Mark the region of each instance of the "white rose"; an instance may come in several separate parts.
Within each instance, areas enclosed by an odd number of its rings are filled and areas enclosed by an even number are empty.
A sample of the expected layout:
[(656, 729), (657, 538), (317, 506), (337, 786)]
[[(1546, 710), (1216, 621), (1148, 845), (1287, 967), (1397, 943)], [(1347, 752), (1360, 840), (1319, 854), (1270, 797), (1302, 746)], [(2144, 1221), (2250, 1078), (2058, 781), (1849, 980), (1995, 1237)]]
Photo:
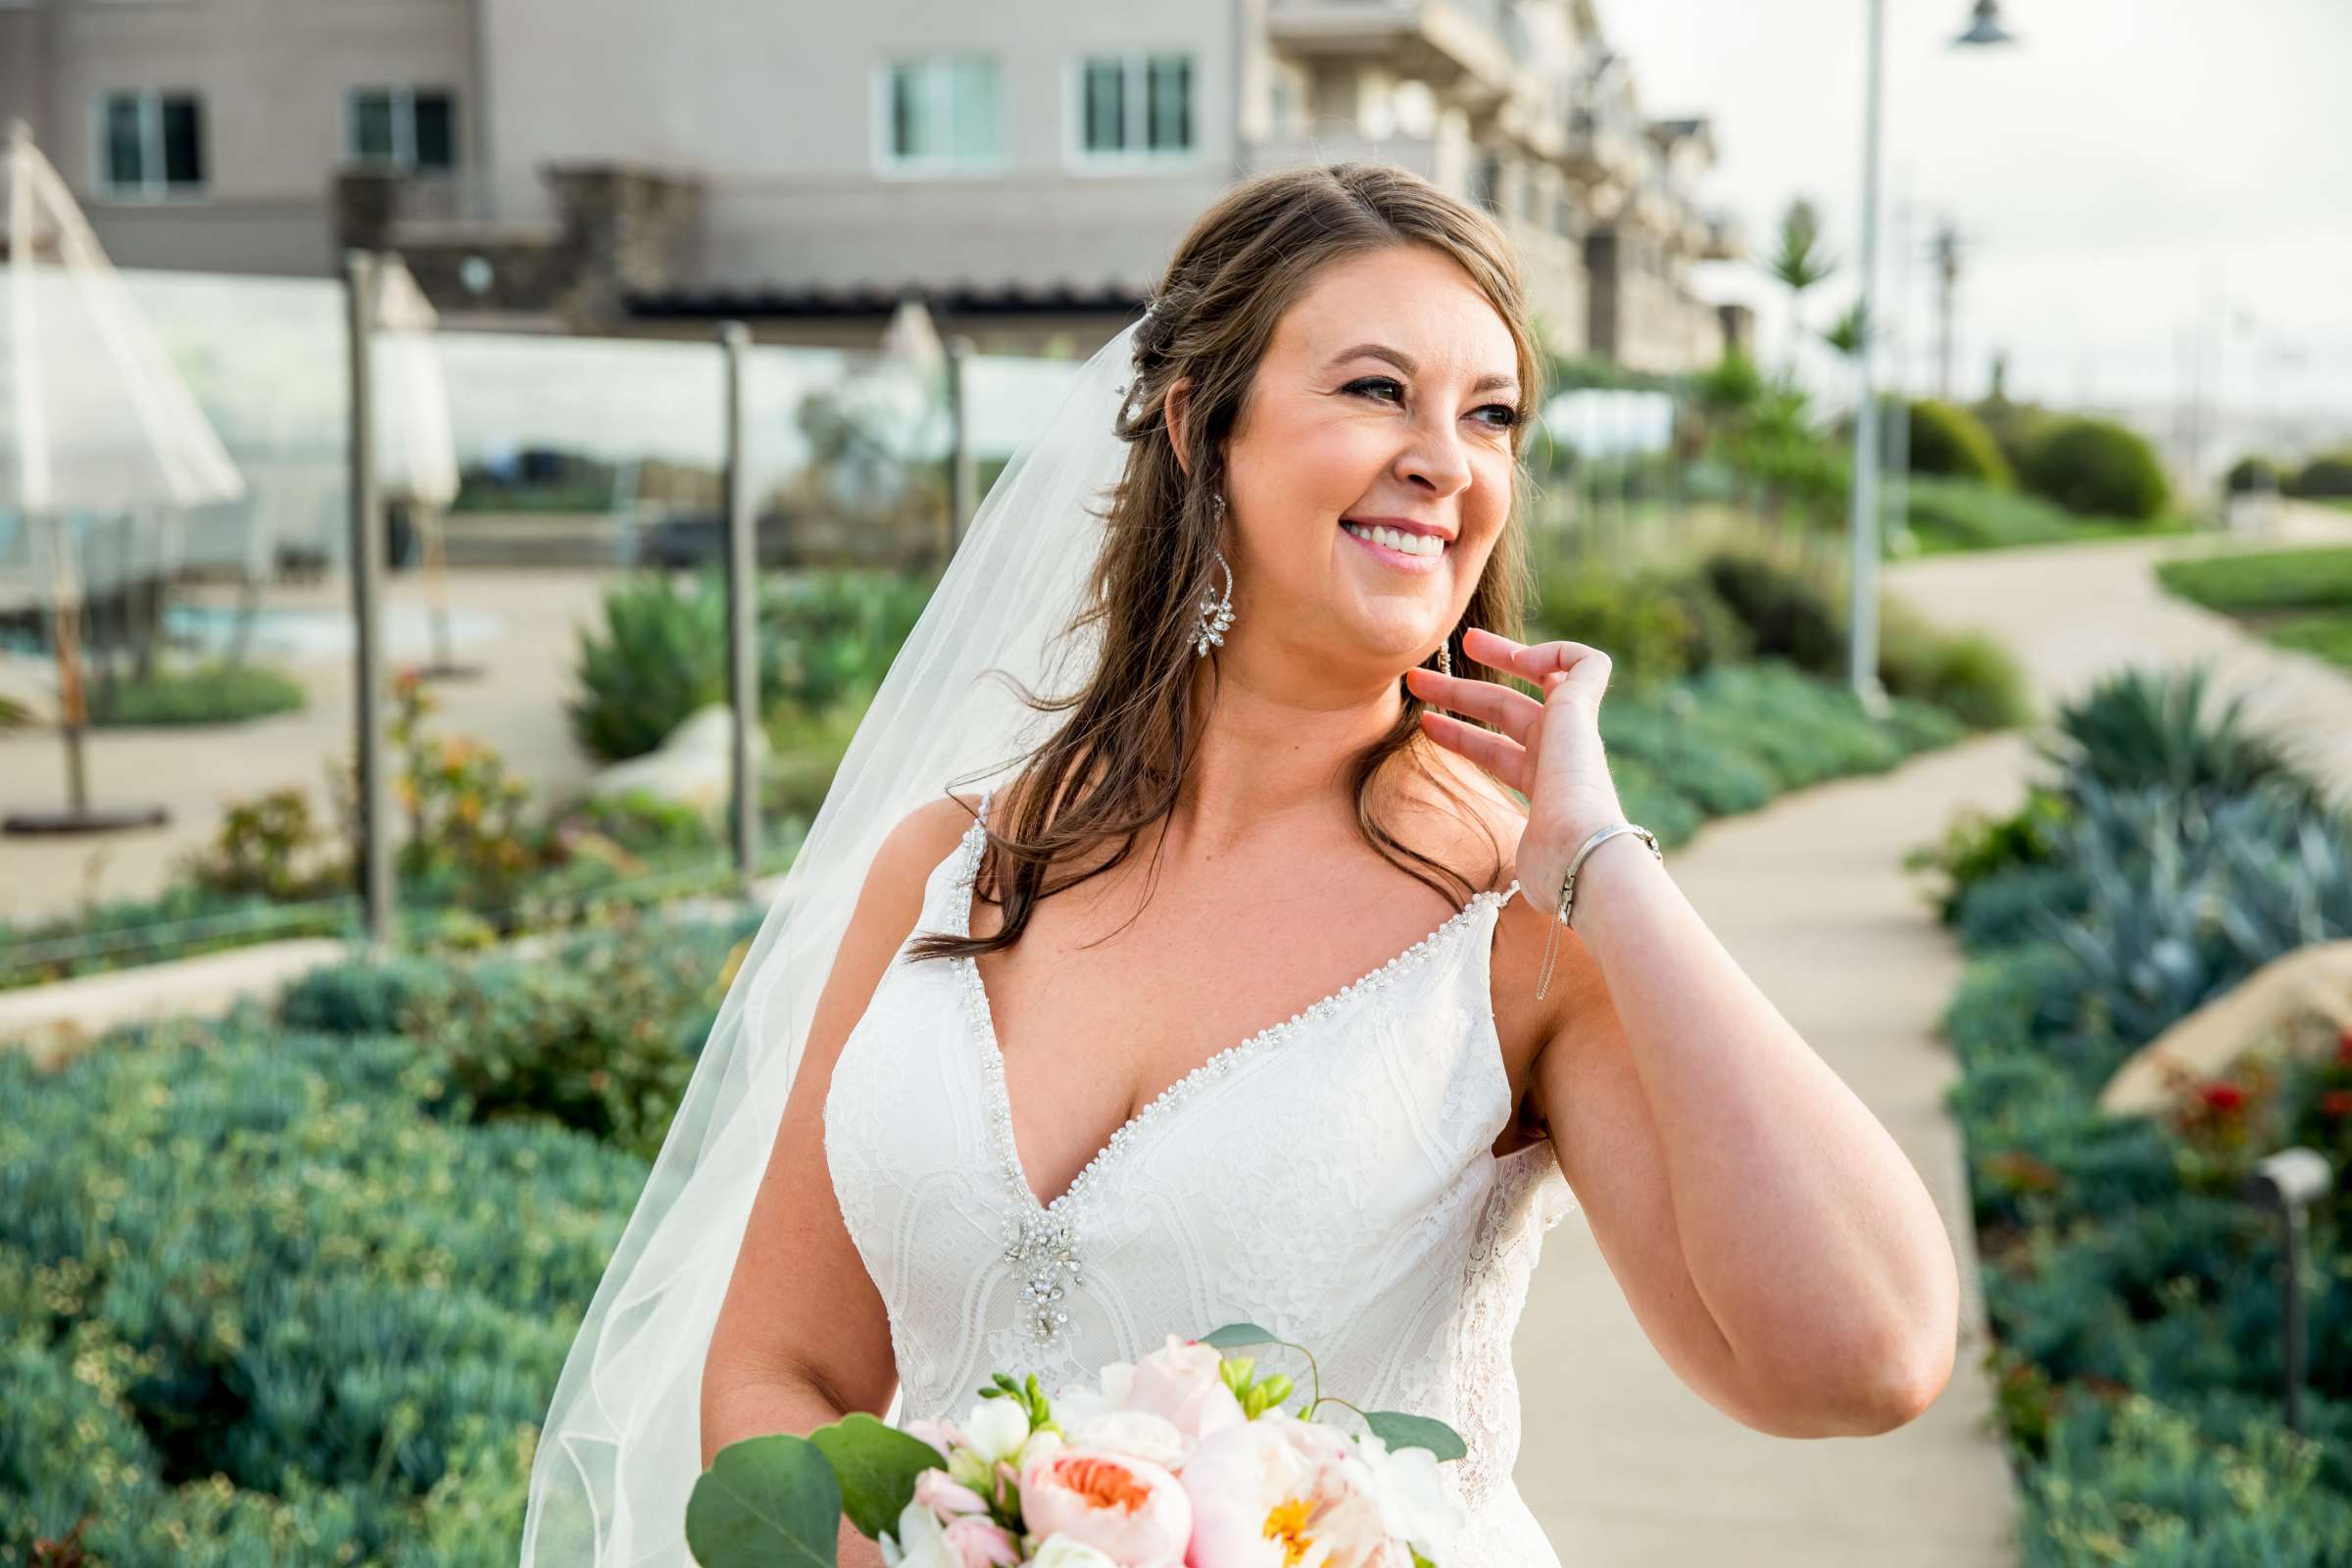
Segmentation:
[(879, 1543), (885, 1564), (893, 1568), (963, 1568), (960, 1554), (948, 1543), (943, 1525), (931, 1509), (911, 1499), (902, 1510), (895, 1535), (885, 1531)]
[(1093, 1546), (1057, 1533), (1047, 1538), (1030, 1560), (1030, 1568), (1121, 1568), (1114, 1559)]
[(1009, 1459), (1018, 1453), (1031, 1433), (1026, 1407), (1008, 1396), (980, 1400), (961, 1425), (967, 1446), (985, 1457), (991, 1465), (1000, 1460)]
[(1356, 1436), (1354, 1456), (1370, 1475), (1369, 1493), (1379, 1509), (1383, 1529), (1392, 1537), (1405, 1542), (1437, 1563), (1452, 1562), (1457, 1537), (1466, 1519), (1446, 1490), (1439, 1461), (1432, 1451), (1419, 1446), (1391, 1449), (1377, 1436), (1367, 1432)]

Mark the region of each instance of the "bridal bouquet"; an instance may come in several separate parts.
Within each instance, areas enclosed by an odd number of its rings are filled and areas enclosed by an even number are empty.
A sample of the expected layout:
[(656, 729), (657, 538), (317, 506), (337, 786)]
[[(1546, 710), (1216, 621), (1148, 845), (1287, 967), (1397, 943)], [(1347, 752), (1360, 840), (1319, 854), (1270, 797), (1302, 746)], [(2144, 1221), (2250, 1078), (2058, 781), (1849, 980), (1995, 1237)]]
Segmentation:
[(1020, 1383), (1000, 1372), (962, 1420), (913, 1421), (902, 1432), (859, 1412), (803, 1438), (782, 1433), (728, 1445), (697, 1483), (687, 1510), (687, 1543), (702, 1568), (768, 1568), (780, 1564), (832, 1564), (843, 1513), (900, 1568), (1438, 1568), (1450, 1562), (1463, 1513), (1445, 1491), (1437, 1465), (1467, 1450), (1446, 1423), (1396, 1412), (1360, 1412), (1369, 1431), (1353, 1436), (1313, 1417), (1320, 1404), (1347, 1402), (1317, 1392), (1291, 1410), (1288, 1376), (1256, 1377), (1253, 1358), (1222, 1353), (1238, 1346), (1287, 1343), (1250, 1324), (1233, 1324), (1196, 1341), (1168, 1335), (1164, 1348), (1047, 1397), (1033, 1376)]

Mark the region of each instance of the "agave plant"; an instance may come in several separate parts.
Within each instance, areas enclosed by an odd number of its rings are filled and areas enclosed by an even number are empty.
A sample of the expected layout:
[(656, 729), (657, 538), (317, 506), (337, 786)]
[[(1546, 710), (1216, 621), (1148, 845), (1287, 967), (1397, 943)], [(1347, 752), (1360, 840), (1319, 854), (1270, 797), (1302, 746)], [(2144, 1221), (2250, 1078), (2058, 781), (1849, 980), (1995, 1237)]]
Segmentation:
[(2037, 929), (2074, 958), (2082, 981), (2099, 1003), (2120, 1048), (2134, 1049), (2275, 957), (2307, 944), (2352, 936), (2352, 826), (2339, 816), (2311, 813), (2286, 793), (2267, 786), (2214, 804), (2160, 784), (2119, 791), (2090, 777), (2078, 781), (2082, 811), (2069, 828), (2060, 858), (2082, 879), (2082, 906), (2030, 911)]
[(2236, 797), (2259, 788), (2278, 791), (2307, 813), (2331, 809), (2307, 751), (2255, 728), (2245, 716), (2246, 694), (2241, 692), (2208, 712), (2213, 664), (2208, 659), (2170, 672), (2136, 665), (2102, 679), (2082, 701), (2061, 707), (2056, 717), (2058, 740), (2034, 742), (2040, 755), (2064, 767), (2070, 792), (2086, 780), (2120, 791), (2150, 784), (2209, 803)]

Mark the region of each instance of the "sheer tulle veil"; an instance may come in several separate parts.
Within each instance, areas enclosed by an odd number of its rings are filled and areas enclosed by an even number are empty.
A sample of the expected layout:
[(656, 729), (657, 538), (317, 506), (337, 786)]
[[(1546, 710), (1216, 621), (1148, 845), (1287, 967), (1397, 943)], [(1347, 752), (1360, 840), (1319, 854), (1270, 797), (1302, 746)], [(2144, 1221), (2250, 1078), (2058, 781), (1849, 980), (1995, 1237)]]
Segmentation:
[(1138, 322), (1128, 325), (1086, 362), (1048, 424), (1017, 451), (974, 517), (943, 579), (888, 672), (730, 986), (662, 1150), (569, 1350), (533, 1459), (520, 1557), (523, 1568), (690, 1564), (682, 1534), (686, 1502), (700, 1471), (700, 1385), (707, 1348), (824, 982), (872, 859), (889, 830), (910, 810), (952, 789), (988, 787), (1045, 737), (1030, 728), (1054, 717), (1026, 707), (1013, 684), (1054, 694), (1075, 689), (1096, 658), (1095, 636), (1071, 628), (1129, 447), (1116, 433)]

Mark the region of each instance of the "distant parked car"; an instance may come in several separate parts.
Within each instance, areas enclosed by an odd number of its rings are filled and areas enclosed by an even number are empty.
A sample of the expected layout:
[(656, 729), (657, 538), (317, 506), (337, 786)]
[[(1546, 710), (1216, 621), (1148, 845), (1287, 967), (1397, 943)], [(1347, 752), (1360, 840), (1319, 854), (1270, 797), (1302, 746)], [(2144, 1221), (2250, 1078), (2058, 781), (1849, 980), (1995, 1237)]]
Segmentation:
[[(725, 549), (725, 516), (718, 510), (689, 510), (670, 513), (647, 523), (639, 530), (636, 556), (639, 565), (686, 570), (722, 561)], [(760, 514), (756, 520), (756, 558), (760, 567), (779, 568), (791, 564), (793, 527), (790, 515), (778, 510)]]

